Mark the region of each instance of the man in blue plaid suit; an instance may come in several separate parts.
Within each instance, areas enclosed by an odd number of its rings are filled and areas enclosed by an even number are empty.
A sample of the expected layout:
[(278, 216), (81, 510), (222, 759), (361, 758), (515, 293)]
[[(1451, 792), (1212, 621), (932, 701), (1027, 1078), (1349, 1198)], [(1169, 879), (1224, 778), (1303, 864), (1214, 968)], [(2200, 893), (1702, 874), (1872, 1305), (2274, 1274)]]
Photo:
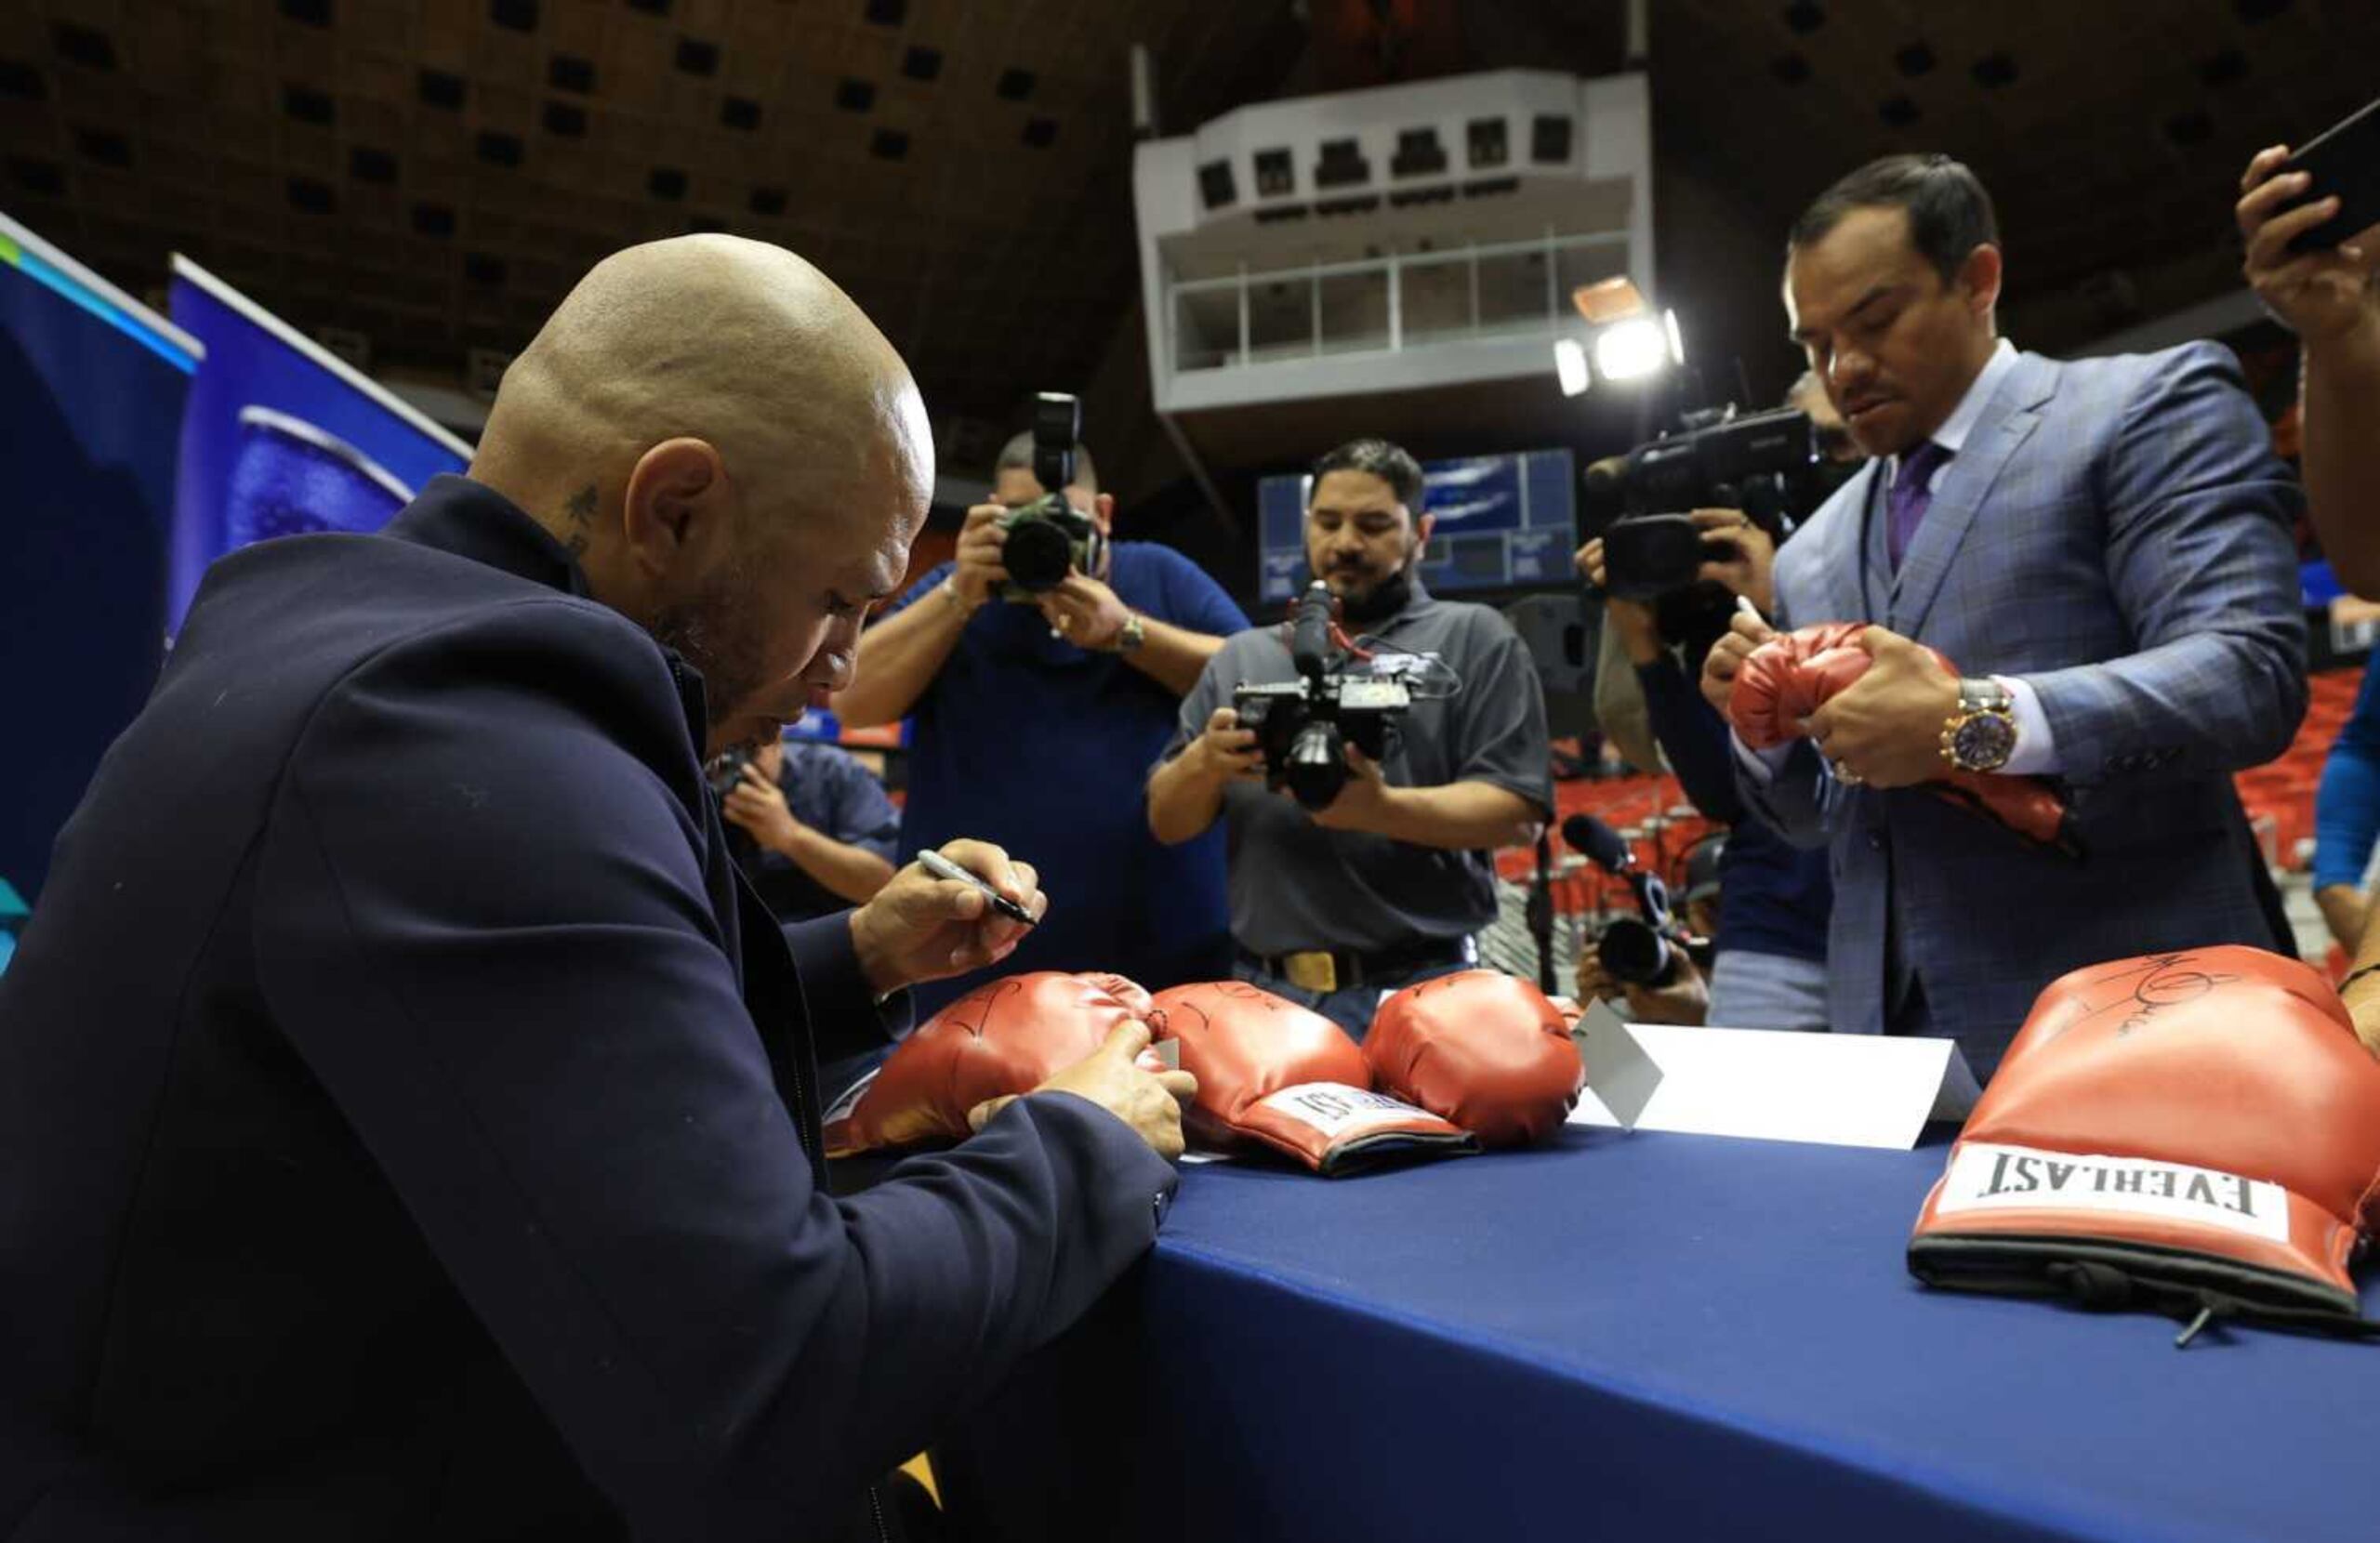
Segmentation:
[[(1871, 461), (1778, 555), (1776, 627), (1861, 621), (1871, 668), (1806, 721), (1810, 738), (1739, 759), (1748, 799), (1797, 844), (1830, 844), (1836, 895), (1830, 942), (1830, 1014), (1835, 1030), (1953, 1036), (1978, 1075), (1990, 1075), (2043, 984), (2069, 969), (2124, 956), (2223, 943), (2290, 947), (2229, 775), (2281, 753), (2305, 712), (2304, 631), (2291, 526), (2302, 502), (2224, 348), (2202, 343), (2150, 355), (2060, 362), (2016, 350), (1995, 334), (2003, 263), (1990, 197), (1967, 167), (1942, 156), (1894, 156), (1854, 172), (1810, 205), (1790, 238), (1784, 293), (1793, 333)], [(2067, 798), (2082, 857), (2047, 850), (1916, 787), (1955, 764), (1981, 772), (2052, 778)], [(1769, 626), (1746, 615), (1706, 663), (1704, 691), (1724, 707), (1738, 666)]]

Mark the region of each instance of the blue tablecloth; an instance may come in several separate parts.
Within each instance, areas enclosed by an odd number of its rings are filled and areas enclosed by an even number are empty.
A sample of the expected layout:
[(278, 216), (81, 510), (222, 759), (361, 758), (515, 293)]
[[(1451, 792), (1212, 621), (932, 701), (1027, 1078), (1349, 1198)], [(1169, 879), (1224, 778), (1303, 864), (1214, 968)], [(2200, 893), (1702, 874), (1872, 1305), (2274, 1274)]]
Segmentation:
[(2171, 1320), (1926, 1290), (1904, 1272), (1907, 1232), (1948, 1148), (1904, 1154), (1573, 1128), (1546, 1151), (1486, 1156), (1331, 1182), (1285, 1169), (1215, 1166), (1188, 1170), (1156, 1255), (1078, 1332), (1051, 1347), (950, 1444), (945, 1463), (956, 1503), (977, 1509), (983, 1536), (1460, 1539), (1563, 1531), (1588, 1537), (2045, 1538), (2288, 1540), (2380, 1539), (2380, 1345), (2216, 1326), (2179, 1352)]

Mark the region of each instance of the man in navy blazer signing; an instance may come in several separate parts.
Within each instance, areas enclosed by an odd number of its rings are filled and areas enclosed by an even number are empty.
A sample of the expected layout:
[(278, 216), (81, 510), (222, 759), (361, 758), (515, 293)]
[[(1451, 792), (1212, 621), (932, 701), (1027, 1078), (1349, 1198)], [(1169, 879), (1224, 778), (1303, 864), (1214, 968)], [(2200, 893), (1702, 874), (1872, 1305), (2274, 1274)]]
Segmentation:
[[(2289, 946), (2229, 775), (2282, 752), (2305, 711), (2304, 637), (2291, 528), (2301, 503), (2225, 348), (2199, 343), (2156, 354), (2061, 362), (2016, 350), (1994, 325), (2003, 268), (1990, 200), (1968, 168), (1944, 156), (1906, 155), (1863, 166), (1818, 198), (1792, 231), (1783, 291), (1792, 333), (1871, 461), (1778, 555), (1776, 627), (1863, 622), (1870, 669), (1807, 719), (1808, 738), (1756, 755), (1739, 746), (1739, 780), (1761, 816), (1801, 845), (1830, 845), (1836, 900), (1829, 937), (1829, 1010), (1837, 1031), (1948, 1035), (1988, 1076), (2044, 983), (2073, 968), (2127, 956), (2222, 943)], [(2068, 801), (2082, 857), (2036, 845), (1915, 786), (1955, 767), (1990, 775), (2050, 777)], [(1768, 623), (1745, 615), (1705, 662), (1704, 691), (1724, 709), (1741, 660), (1770, 633)]]
[[(864, 610), (897, 587), (933, 480), (924, 408), (900, 358), (845, 295), (790, 252), (721, 236), (636, 246), (595, 267), (508, 371), (468, 477), (437, 479), (378, 536), (295, 536), (238, 551), (211, 571), (152, 698), (95, 774), (0, 994), (0, 1536), (11, 1537), (826, 1537), (871, 1527), (866, 1487), (1081, 1312), (1151, 1243), (1172, 1181), (1185, 1077), (1134, 1070), (1140, 1028), (989, 1118), (977, 1138), (850, 1199), (830, 1196), (820, 1172), (814, 1062), (876, 1046), (906, 1024), (906, 985), (1004, 958), (1019, 935), (973, 888), (904, 869), (865, 908), (780, 930), (730, 861), (702, 762), (731, 744), (761, 739), (847, 681)], [(959, 840), (944, 850), (1037, 916), (1044, 903), (1029, 864)]]

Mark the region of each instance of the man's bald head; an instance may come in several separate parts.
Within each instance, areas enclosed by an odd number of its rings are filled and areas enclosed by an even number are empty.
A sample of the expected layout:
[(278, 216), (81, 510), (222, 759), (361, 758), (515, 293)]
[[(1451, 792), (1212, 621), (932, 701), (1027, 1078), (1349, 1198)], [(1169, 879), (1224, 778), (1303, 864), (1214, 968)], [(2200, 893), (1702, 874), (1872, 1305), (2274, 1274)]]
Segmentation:
[(922, 506), (932, 483), (931, 440), (915, 386), (896, 351), (848, 296), (812, 265), (781, 246), (710, 233), (626, 248), (594, 266), (506, 372), (475, 465), (495, 473), (570, 480), (594, 472), (606, 504), (615, 500), (638, 457), (655, 444), (686, 437), (712, 444), (739, 481), (786, 473), (843, 484), (886, 475)]
[(470, 470), (544, 524), (579, 560), (596, 598), (635, 619), (694, 663), (710, 683), (714, 718), (747, 708), (755, 719), (797, 716), (789, 676), (811, 673), (829, 627), (815, 627), (804, 657), (787, 660), (791, 643), (768, 640), (796, 610), (841, 614), (827, 596), (864, 600), (896, 583), (929, 501), (933, 473), (931, 436), (918, 390), (899, 355), (848, 296), (809, 263), (778, 246), (723, 235), (695, 235), (628, 248), (593, 267), (507, 371)]

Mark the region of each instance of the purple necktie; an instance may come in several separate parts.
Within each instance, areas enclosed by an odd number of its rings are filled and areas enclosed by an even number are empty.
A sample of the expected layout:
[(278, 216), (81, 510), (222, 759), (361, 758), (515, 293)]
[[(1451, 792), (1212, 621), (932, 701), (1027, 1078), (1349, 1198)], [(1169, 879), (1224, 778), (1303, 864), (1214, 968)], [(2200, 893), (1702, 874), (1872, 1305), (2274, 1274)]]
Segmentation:
[(1902, 456), (1888, 498), (1887, 548), (1892, 570), (1897, 574), (1909, 546), (1931, 502), (1930, 483), (1935, 470), (1951, 456), (1950, 451), (1930, 440)]

